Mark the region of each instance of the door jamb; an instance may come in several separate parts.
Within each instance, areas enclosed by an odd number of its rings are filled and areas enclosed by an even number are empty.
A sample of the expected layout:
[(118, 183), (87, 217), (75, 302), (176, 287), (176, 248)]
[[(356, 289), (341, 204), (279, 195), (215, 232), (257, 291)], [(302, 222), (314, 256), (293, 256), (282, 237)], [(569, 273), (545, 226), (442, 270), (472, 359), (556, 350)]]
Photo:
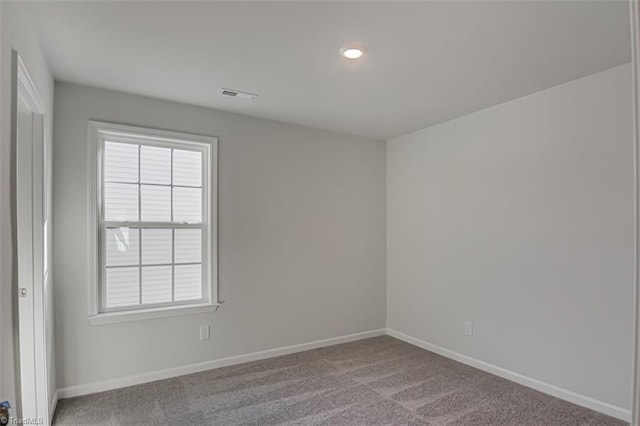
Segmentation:
[[(42, 264), (42, 242), (38, 243), (36, 236), (43, 231), (37, 229), (43, 220), (34, 213), (42, 213), (42, 209), (46, 209), (42, 201), (44, 188), (41, 182), (37, 182), (34, 178), (36, 167), (44, 166), (45, 118), (45, 105), (18, 52), (12, 50), (12, 74), (13, 78), (12, 97), (12, 137), (14, 146), (15, 164), (14, 174), (16, 189), (21, 166), (17, 156), (20, 151), (18, 144), (18, 103), (21, 101), (27, 105), (32, 115), (32, 145), (29, 151), (31, 162), (31, 198), (30, 203), (32, 212), (31, 229), (31, 264), (32, 284), (36, 282), (36, 274), (42, 275), (42, 267), (38, 267), (38, 260)], [(21, 333), (16, 333), (16, 369), (18, 376), (17, 413), (19, 417), (36, 417), (46, 424), (50, 423), (50, 414), (49, 381), (47, 353), (46, 302), (43, 282), (42, 286), (31, 285), (31, 294), (26, 297), (32, 305), (33, 321), (33, 333), (28, 332), (33, 339), (34, 356), (32, 365), (26, 366), (22, 365), (23, 360), (20, 354)], [(23, 412), (22, 383), (22, 368), (31, 368), (34, 372), (34, 383), (36, 407), (36, 413), (27, 413)], [(14, 262), (16, 297), (20, 298), (19, 264), (20, 260), (18, 255)], [(14, 188), (16, 227), (15, 247), (18, 248), (18, 222), (17, 211), (20, 193)], [(20, 327), (19, 299), (13, 303), (16, 310), (14, 317)], [(40, 176), (42, 181), (46, 176)], [(33, 190), (40, 187), (40, 191)]]

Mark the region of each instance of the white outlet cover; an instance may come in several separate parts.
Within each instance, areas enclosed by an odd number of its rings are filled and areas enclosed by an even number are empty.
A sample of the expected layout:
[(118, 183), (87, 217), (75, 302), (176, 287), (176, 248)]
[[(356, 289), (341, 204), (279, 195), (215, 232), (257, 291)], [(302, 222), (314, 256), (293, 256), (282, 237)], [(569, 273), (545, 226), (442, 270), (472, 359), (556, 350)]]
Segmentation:
[(465, 334), (468, 336), (472, 336), (473, 334), (473, 323), (469, 322), (465, 322)]
[(210, 327), (209, 325), (205, 325), (200, 327), (200, 340), (208, 340), (210, 337)]

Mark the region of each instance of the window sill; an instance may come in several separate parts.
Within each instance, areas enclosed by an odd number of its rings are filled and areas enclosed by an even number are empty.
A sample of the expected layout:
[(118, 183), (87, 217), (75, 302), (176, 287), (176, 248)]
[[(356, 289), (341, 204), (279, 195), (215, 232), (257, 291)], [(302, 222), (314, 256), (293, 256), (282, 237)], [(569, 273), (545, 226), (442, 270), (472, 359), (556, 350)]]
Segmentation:
[(214, 312), (219, 308), (220, 303), (215, 303), (211, 304), (205, 304), (156, 308), (122, 312), (104, 313), (93, 315), (88, 317), (89, 322), (93, 325), (98, 325), (123, 322), (152, 319), (175, 316)]

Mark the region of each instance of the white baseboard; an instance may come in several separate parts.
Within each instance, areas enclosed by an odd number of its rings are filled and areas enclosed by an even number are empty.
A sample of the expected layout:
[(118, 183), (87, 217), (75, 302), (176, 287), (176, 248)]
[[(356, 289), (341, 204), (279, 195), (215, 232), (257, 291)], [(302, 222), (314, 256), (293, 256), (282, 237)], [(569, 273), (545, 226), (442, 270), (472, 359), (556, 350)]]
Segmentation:
[(387, 329), (386, 334), (411, 344), (454, 360), (498, 376), (550, 395), (613, 417), (629, 422), (631, 421), (631, 411), (555, 386), (520, 374), (441, 347), (397, 331), (392, 329)]
[(49, 409), (49, 419), (52, 423), (57, 406), (59, 395), (57, 390), (56, 390), (53, 395), (50, 402)]
[(238, 364), (281, 356), (328, 346), (374, 337), (387, 334), (385, 329), (379, 329), (304, 343), (261, 351), (209, 361), (161, 370), (114, 379), (62, 388), (56, 392), (56, 397), (62, 399), (95, 393), (180, 376)]

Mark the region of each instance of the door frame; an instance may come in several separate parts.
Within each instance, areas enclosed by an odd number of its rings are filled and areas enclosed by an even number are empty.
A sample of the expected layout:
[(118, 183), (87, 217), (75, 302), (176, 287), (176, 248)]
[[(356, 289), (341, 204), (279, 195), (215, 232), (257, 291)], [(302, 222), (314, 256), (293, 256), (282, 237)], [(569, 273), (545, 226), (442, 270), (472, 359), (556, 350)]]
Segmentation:
[(634, 150), (634, 206), (635, 210), (634, 219), (635, 232), (634, 241), (634, 328), (633, 385), (631, 407), (632, 413), (631, 426), (640, 426), (640, 295), (640, 74), (640, 9), (637, 0), (629, 0), (629, 6), (631, 26), (632, 73), (633, 91), (633, 128), (634, 134), (633, 138)]
[[(12, 137), (15, 148), (15, 183), (17, 274), (16, 304), (17, 308), (18, 332), (17, 352), (18, 356), (18, 388), (17, 417), (24, 419), (42, 419), (42, 424), (50, 424), (50, 406), (46, 316), (47, 312), (44, 273), (44, 257), (46, 236), (42, 226), (48, 213), (45, 182), (47, 170), (45, 160), (45, 106), (37, 89), (17, 51), (12, 50), (12, 115)], [(20, 138), (18, 132), (20, 105), (31, 113), (31, 135), (25, 139)]]

